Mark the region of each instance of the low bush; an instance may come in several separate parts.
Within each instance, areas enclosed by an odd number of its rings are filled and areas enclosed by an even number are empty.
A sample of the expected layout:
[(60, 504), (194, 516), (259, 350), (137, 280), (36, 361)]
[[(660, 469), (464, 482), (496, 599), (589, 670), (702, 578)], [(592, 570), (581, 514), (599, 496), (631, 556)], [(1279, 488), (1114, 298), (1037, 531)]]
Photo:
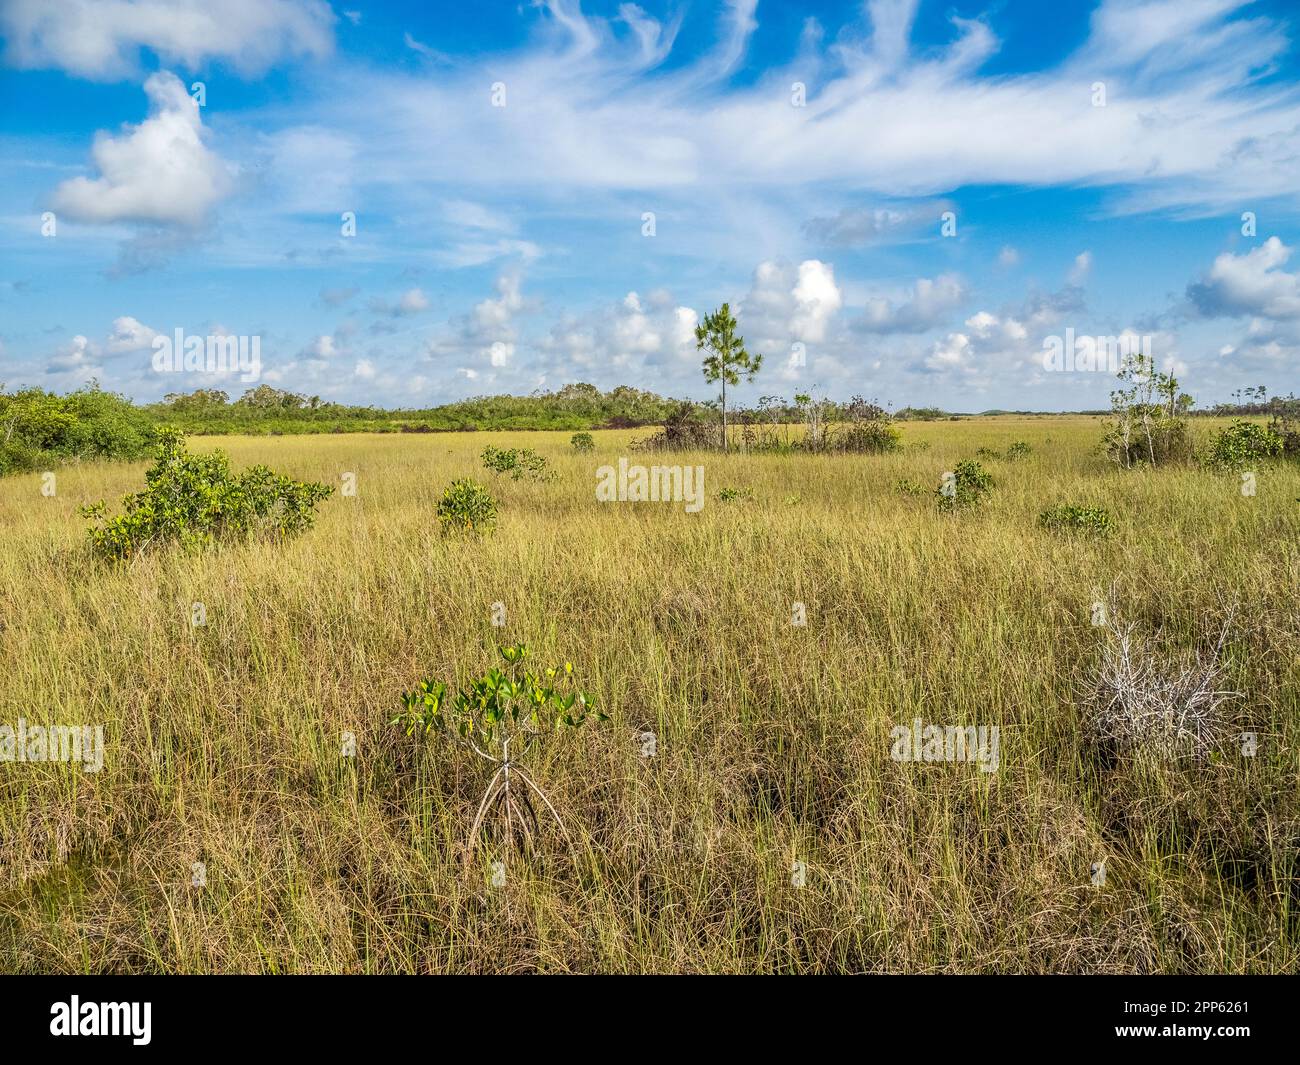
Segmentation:
[(575, 452), (582, 453), (588, 453), (594, 451), (594, 440), (590, 433), (580, 432), (572, 435), (570, 439), (571, 446)]
[(1053, 531), (1078, 532), (1101, 536), (1109, 535), (1113, 530), (1113, 521), (1109, 511), (1101, 507), (1089, 507), (1070, 504), (1059, 504), (1044, 511), (1039, 515), (1038, 523), (1042, 528)]
[(945, 473), (936, 492), (939, 508), (947, 510), (976, 506), (993, 487), (993, 479), (982, 467), (980, 463), (972, 460), (964, 460), (956, 465), (954, 471)]
[(482, 452), (483, 465), (497, 474), (510, 473), (513, 479), (545, 480), (549, 478), (546, 459), (531, 449), (499, 449), (488, 445)]
[(95, 523), (89, 531), (93, 551), (113, 559), (132, 559), (152, 548), (175, 542), (187, 549), (203, 548), (223, 538), (255, 535), (292, 536), (313, 525), (316, 506), (334, 491), (324, 484), (294, 481), (258, 464), (239, 475), (231, 472), (226, 455), (221, 450), (200, 456), (187, 451), (182, 433), (174, 429), (159, 430), (154, 465), (145, 473), (146, 490), (123, 498), (125, 513), (110, 519), (103, 501), (82, 508), (82, 514)]
[(41, 469), (66, 462), (93, 459), (133, 460), (146, 457), (155, 439), (155, 430), (147, 413), (121, 396), (104, 391), (93, 385), (61, 397), (35, 388), (0, 394), (0, 475)]
[(446, 488), (435, 511), (443, 534), (460, 533), (479, 535), (491, 531), (495, 524), (497, 515), (497, 504), (485, 487), (472, 479), (457, 479)]
[(1260, 460), (1281, 455), (1284, 449), (1284, 438), (1269, 427), (1253, 422), (1238, 419), (1217, 434), (1211, 443), (1206, 458), (1206, 464), (1215, 469), (1231, 471), (1241, 470)]

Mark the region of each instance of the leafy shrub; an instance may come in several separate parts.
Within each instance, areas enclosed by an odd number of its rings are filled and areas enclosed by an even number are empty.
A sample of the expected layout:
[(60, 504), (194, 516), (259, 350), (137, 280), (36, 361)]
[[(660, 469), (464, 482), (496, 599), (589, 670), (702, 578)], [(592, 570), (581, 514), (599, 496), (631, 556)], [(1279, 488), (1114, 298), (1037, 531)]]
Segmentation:
[(1006, 459), (1014, 461), (1026, 457), (1033, 452), (1032, 446), (1024, 441), (1016, 441), (1011, 444), (1006, 453)]
[(1107, 422), (1101, 448), (1116, 464), (1126, 468), (1145, 462), (1154, 465), (1185, 461), (1192, 457), (1193, 451), (1187, 425), (1186, 413), (1193, 404), (1192, 397), (1178, 392), (1179, 384), (1173, 375), (1155, 371), (1154, 359), (1142, 354), (1127, 355), (1117, 376), (1130, 387), (1111, 391), (1113, 421)]
[(1055, 531), (1079, 532), (1102, 536), (1109, 535), (1113, 530), (1113, 522), (1109, 511), (1100, 507), (1087, 507), (1070, 504), (1059, 504), (1044, 511), (1039, 515), (1038, 524), (1045, 529)]
[(945, 473), (937, 492), (939, 508), (947, 510), (973, 506), (979, 503), (992, 487), (993, 479), (977, 461), (965, 460), (958, 463), (952, 473)]
[(531, 796), (535, 796), (552, 816), (567, 839), (569, 833), (554, 806), (520, 761), (549, 734), (581, 727), (590, 719), (604, 722), (610, 719), (596, 709), (592, 697), (576, 687), (571, 662), (536, 673), (523, 667), (529, 650), (525, 644), (498, 647), (506, 668), (494, 668), (462, 687), (454, 697), (448, 697), (448, 683), (435, 679), (422, 681), (413, 691), (402, 694), (402, 711), (390, 724), (404, 726), (408, 736), (418, 730), (454, 739), (496, 768), (484, 792), (467, 840), (466, 859), (471, 855), (487, 817), (493, 813), (503, 826), (507, 843), (530, 847), (541, 826)]
[(531, 449), (499, 449), (488, 445), (482, 453), (483, 465), (498, 474), (509, 472), (513, 480), (527, 479), (538, 480), (545, 480), (549, 477), (546, 459)]
[(1206, 461), (1212, 468), (1224, 470), (1239, 470), (1259, 460), (1283, 454), (1284, 439), (1269, 427), (1237, 418), (1216, 436), (1210, 446)]
[(855, 395), (844, 409), (845, 421), (828, 426), (815, 441), (814, 450), (862, 454), (881, 454), (901, 450), (901, 435), (888, 412), (875, 402), (869, 402)]
[(455, 532), (474, 534), (480, 534), (490, 531), (495, 524), (497, 513), (497, 504), (485, 487), (472, 479), (457, 479), (447, 487), (436, 509), (437, 516), (444, 535)]
[(148, 415), (121, 396), (103, 391), (95, 384), (62, 397), (33, 388), (0, 395), (0, 475), (44, 468), (63, 462), (90, 459), (112, 459), (131, 460), (147, 456), (156, 434)]
[(1272, 413), (1268, 428), (1282, 440), (1282, 454), (1289, 458), (1300, 457), (1300, 399), (1291, 394), (1285, 397), (1273, 397), (1270, 404)]
[(580, 432), (572, 435), (570, 441), (573, 450), (579, 453), (588, 453), (594, 450), (594, 440), (590, 433)]
[(225, 537), (264, 535), (289, 537), (313, 525), (316, 506), (334, 490), (324, 484), (294, 481), (258, 464), (241, 474), (232, 474), (226, 455), (220, 451), (204, 455), (191, 454), (186, 449), (183, 434), (176, 429), (159, 429), (155, 464), (145, 473), (146, 490), (123, 498), (125, 514), (109, 519), (103, 501), (82, 508), (82, 514), (96, 523), (88, 532), (93, 549), (102, 556), (118, 559), (133, 559), (151, 548), (175, 541), (187, 549), (203, 548)]
[(901, 494), (909, 496), (919, 496), (924, 495), (927, 491), (923, 485), (916, 481), (908, 478), (899, 478), (895, 483), (895, 490)]
[(976, 455), (981, 458), (996, 460), (1002, 458), (1001, 453), (992, 448), (984, 447), (977, 449)]
[(743, 488), (725, 487), (719, 491), (718, 497), (721, 502), (744, 502), (751, 501), (754, 497), (753, 489), (747, 487)]

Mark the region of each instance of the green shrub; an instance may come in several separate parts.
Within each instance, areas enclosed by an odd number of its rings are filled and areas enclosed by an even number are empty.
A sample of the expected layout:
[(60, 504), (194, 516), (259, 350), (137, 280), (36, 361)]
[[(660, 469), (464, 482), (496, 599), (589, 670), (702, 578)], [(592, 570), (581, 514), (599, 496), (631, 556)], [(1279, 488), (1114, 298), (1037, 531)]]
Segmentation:
[(919, 496), (924, 495), (927, 491), (923, 485), (916, 481), (908, 478), (898, 478), (895, 483), (895, 490), (901, 494), (909, 496)]
[(138, 459), (147, 455), (156, 435), (146, 411), (133, 406), (126, 398), (103, 391), (95, 384), (62, 397), (33, 388), (0, 395), (0, 475), (47, 468), (64, 462), (91, 459)]
[(473, 753), (494, 768), (469, 831), (466, 848), (467, 861), (494, 818), (498, 839), (525, 852), (539, 840), (543, 816), (549, 813), (565, 838), (573, 842), (559, 811), (534, 778), (529, 753), (557, 733), (580, 728), (589, 720), (608, 722), (610, 718), (596, 709), (592, 696), (577, 687), (571, 662), (536, 672), (523, 667), (529, 650), (525, 644), (498, 647), (506, 668), (492, 668), (451, 697), (447, 682), (428, 678), (402, 697), (402, 710), (390, 723), (411, 733), (435, 734)]
[(1069, 504), (1059, 504), (1044, 511), (1039, 515), (1038, 523), (1042, 528), (1053, 531), (1077, 532), (1100, 536), (1110, 535), (1114, 527), (1112, 517), (1107, 509), (1100, 507), (1088, 507)]
[(1032, 446), (1024, 441), (1016, 441), (1011, 444), (1006, 453), (1006, 459), (1014, 461), (1026, 457), (1033, 452)]
[(743, 488), (725, 487), (719, 491), (718, 497), (721, 502), (744, 502), (751, 501), (754, 497), (753, 489), (747, 487)]
[(594, 450), (594, 440), (590, 433), (580, 432), (572, 435), (570, 441), (573, 450), (579, 453), (588, 453)]
[(125, 514), (109, 519), (103, 501), (83, 508), (82, 514), (96, 523), (88, 532), (92, 547), (101, 556), (128, 560), (156, 547), (175, 542), (190, 550), (207, 546), (222, 538), (255, 535), (292, 536), (313, 525), (316, 505), (334, 491), (324, 484), (294, 481), (258, 464), (241, 474), (233, 474), (223, 451), (198, 456), (187, 451), (182, 433), (174, 429), (159, 430), (155, 464), (145, 473), (146, 490), (123, 498)]
[(977, 461), (965, 460), (958, 463), (953, 471), (944, 475), (940, 485), (936, 492), (939, 508), (947, 510), (973, 506), (979, 503), (992, 487), (993, 479)]
[(481, 454), (485, 467), (499, 474), (508, 472), (514, 480), (524, 479), (545, 480), (549, 478), (546, 459), (531, 449), (499, 449), (488, 445)]
[(1284, 447), (1284, 439), (1269, 427), (1237, 418), (1215, 437), (1210, 446), (1206, 461), (1211, 468), (1234, 471), (1240, 470), (1259, 460), (1281, 455)]
[(456, 533), (482, 534), (491, 531), (496, 522), (497, 504), (485, 487), (472, 479), (458, 479), (450, 484), (444, 492), (436, 511), (443, 534)]

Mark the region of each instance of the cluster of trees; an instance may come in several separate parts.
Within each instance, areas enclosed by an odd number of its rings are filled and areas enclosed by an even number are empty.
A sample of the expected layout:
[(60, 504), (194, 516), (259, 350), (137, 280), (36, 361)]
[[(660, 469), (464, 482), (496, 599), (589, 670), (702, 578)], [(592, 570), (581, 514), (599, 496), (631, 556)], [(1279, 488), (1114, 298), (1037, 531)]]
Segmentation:
[(605, 393), (589, 383), (574, 383), (552, 392), (540, 392), (527, 396), (477, 397), (428, 409), (393, 410), (333, 403), (263, 384), (248, 390), (233, 402), (227, 393), (209, 388), (167, 397), (147, 409), (157, 421), (177, 425), (194, 434), (353, 432), (427, 432), (501, 429), (578, 430), (597, 428), (632, 428), (661, 423), (680, 402), (624, 385)]
[(0, 475), (46, 469), (61, 463), (89, 459), (135, 459), (146, 455), (154, 439), (154, 423), (147, 413), (122, 396), (101, 390), (95, 381), (86, 387), (63, 397), (34, 387), (7, 393), (0, 383)]

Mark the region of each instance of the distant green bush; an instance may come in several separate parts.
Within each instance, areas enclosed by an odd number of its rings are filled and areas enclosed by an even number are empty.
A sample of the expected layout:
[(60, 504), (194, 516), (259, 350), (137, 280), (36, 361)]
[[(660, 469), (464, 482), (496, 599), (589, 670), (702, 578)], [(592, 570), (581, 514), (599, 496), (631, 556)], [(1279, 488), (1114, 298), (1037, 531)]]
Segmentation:
[(923, 485), (916, 481), (908, 478), (900, 478), (895, 481), (895, 490), (901, 494), (909, 496), (919, 496), (924, 495), (927, 491)]
[(1259, 460), (1282, 455), (1284, 448), (1284, 439), (1270, 427), (1238, 418), (1229, 426), (1218, 433), (1210, 445), (1206, 463), (1213, 468), (1233, 471), (1240, 470)]
[(0, 475), (41, 469), (66, 462), (99, 459), (135, 460), (146, 456), (155, 437), (155, 428), (148, 414), (120, 395), (105, 392), (93, 385), (62, 397), (35, 388), (0, 394)]
[(531, 449), (499, 449), (489, 445), (483, 451), (481, 455), (485, 467), (499, 474), (508, 472), (514, 480), (526, 479), (545, 480), (549, 478), (546, 459)]
[(725, 487), (719, 491), (718, 497), (721, 502), (746, 502), (751, 501), (754, 497), (754, 492), (752, 488), (747, 487), (741, 488), (729, 487)]
[(1100, 536), (1108, 536), (1113, 532), (1114, 524), (1109, 511), (1101, 507), (1091, 507), (1068, 504), (1059, 504), (1044, 511), (1039, 515), (1038, 523), (1042, 528), (1053, 531), (1077, 532)]
[(472, 479), (458, 479), (447, 487), (435, 511), (443, 534), (462, 533), (479, 535), (489, 532), (495, 525), (497, 514), (497, 504), (486, 488)]
[(259, 464), (240, 474), (231, 473), (226, 455), (219, 451), (203, 455), (188, 453), (182, 432), (171, 429), (159, 431), (155, 464), (145, 473), (146, 490), (124, 498), (125, 514), (109, 519), (103, 501), (82, 508), (82, 514), (96, 523), (88, 532), (94, 552), (113, 559), (132, 559), (150, 549), (175, 542), (187, 549), (201, 548), (225, 537), (264, 535), (289, 537), (313, 525), (316, 505), (334, 491), (324, 484), (292, 481)]
[(1009, 446), (1005, 457), (1009, 460), (1017, 460), (1027, 456), (1032, 453), (1032, 446), (1024, 441), (1015, 441)]
[(948, 510), (976, 506), (993, 487), (993, 479), (982, 467), (980, 463), (972, 460), (964, 460), (956, 465), (953, 471), (945, 473), (937, 490), (938, 504), (941, 509)]
[(581, 453), (588, 453), (594, 450), (594, 440), (590, 433), (584, 432), (580, 432), (572, 435), (570, 439), (570, 443), (574, 451)]

